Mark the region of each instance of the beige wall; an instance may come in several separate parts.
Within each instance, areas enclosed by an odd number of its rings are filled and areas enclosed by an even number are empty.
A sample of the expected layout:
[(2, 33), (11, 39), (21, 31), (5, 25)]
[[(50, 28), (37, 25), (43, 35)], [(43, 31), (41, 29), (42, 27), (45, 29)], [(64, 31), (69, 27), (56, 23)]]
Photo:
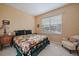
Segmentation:
[[(2, 20), (5, 19), (10, 20), (10, 23), (9, 27), (8, 32), (11, 32), (15, 30), (22, 29), (29, 29), (33, 30), (34, 33), (35, 29), (35, 21), (34, 17), (23, 12), (12, 7), (7, 5), (1, 4), (0, 5), (0, 27), (2, 24)], [(2, 31), (1, 30), (0, 28), (0, 35)]]
[[(68, 5), (58, 9), (56, 9), (46, 13), (35, 17), (36, 21), (36, 25), (37, 26), (37, 24), (40, 24), (41, 20), (40, 18), (43, 17), (54, 15), (63, 14), (63, 15), (62, 24), (63, 22), (62, 27), (62, 35), (53, 35), (55, 34), (50, 35), (52, 34), (48, 35), (49, 39), (49, 40), (54, 41), (61, 41), (63, 37), (69, 37), (76, 34), (79, 34), (79, 4), (70, 4)], [(39, 26), (39, 28), (35, 27), (37, 28), (35, 29), (37, 33), (41, 33), (40, 28)]]
[[(75, 34), (79, 34), (79, 4), (74, 4), (68, 5), (58, 9), (50, 11), (50, 12), (40, 15), (35, 17), (35, 21), (34, 18), (34, 17), (23, 12), (12, 7), (6, 5), (0, 4), (0, 25), (1, 27), (2, 23), (1, 21), (4, 19), (6, 19), (10, 20), (10, 24), (9, 27), (8, 32), (11, 32), (15, 30), (22, 29), (32, 29), (34, 33), (36, 30), (37, 33), (41, 33), (40, 28), (41, 27), (37, 28), (37, 24), (40, 24), (41, 19), (40, 18), (42, 15), (44, 17), (54, 15), (63, 14), (63, 18), (62, 23), (63, 21), (62, 27), (62, 31), (63, 31), (62, 35), (57, 35), (51, 34), (53, 35), (48, 35), (49, 39), (49, 40), (54, 41), (59, 41), (64, 37), (68, 37)], [(1, 35), (1, 31), (3, 34), (2, 30), (0, 28), (0, 33)]]

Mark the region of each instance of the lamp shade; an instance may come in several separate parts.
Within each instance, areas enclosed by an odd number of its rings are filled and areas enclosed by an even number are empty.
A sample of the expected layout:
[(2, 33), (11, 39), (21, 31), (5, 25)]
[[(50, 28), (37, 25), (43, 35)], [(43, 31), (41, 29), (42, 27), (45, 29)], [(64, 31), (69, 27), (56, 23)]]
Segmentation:
[(10, 23), (10, 21), (8, 20), (4, 20), (2, 21), (4, 25), (9, 25)]

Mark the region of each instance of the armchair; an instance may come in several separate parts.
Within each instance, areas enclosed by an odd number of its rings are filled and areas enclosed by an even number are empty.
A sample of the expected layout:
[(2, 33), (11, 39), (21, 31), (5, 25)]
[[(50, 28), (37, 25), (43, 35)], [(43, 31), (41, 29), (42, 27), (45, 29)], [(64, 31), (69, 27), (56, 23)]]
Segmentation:
[(62, 41), (62, 47), (63, 47), (69, 50), (71, 54), (71, 51), (76, 51), (78, 56), (79, 44), (79, 35), (73, 35), (75, 36), (71, 36), (67, 41), (67, 39)]

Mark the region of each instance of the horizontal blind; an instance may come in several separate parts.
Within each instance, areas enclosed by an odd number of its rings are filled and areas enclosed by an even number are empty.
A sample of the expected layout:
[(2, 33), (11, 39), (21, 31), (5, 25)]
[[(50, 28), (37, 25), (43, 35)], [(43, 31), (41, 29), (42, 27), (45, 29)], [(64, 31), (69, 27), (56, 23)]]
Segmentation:
[(42, 18), (41, 25), (41, 31), (44, 33), (48, 33), (61, 34), (62, 32), (62, 25), (61, 27), (62, 23), (62, 15), (58, 15), (49, 17), (45, 18)]

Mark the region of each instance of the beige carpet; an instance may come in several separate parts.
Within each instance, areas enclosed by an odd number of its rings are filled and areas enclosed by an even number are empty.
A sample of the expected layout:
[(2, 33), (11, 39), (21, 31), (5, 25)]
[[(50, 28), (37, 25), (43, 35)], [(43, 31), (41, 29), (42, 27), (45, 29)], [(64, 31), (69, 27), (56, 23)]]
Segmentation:
[[(62, 47), (60, 47), (62, 46), (55, 43), (50, 43), (50, 45), (49, 45), (43, 50), (42, 50), (38, 56), (71, 56), (76, 55), (76, 53), (74, 54), (72, 53), (71, 55), (68, 50), (67, 50)], [(14, 47), (10, 48), (12, 47), (7, 47), (9, 48), (6, 48), (1, 51), (0, 52), (0, 56), (16, 56), (16, 51)]]

